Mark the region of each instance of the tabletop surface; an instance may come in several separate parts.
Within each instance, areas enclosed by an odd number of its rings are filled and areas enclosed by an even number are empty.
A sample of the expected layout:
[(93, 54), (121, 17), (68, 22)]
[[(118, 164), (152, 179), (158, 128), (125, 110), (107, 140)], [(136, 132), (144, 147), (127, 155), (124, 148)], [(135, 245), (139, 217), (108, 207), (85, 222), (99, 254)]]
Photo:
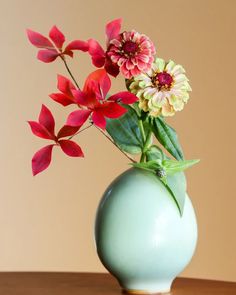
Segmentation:
[[(20, 272), (16, 273), (12, 272), (2, 272), (0, 275), (0, 295), (121, 295), (122, 293), (118, 284), (114, 278), (109, 274), (93, 273), (47, 273), (45, 272), (41, 273), (33, 272), (28, 273), (24, 272)], [(195, 279), (177, 278), (174, 283), (172, 288), (171, 295), (219, 295), (236, 295), (236, 283)]]

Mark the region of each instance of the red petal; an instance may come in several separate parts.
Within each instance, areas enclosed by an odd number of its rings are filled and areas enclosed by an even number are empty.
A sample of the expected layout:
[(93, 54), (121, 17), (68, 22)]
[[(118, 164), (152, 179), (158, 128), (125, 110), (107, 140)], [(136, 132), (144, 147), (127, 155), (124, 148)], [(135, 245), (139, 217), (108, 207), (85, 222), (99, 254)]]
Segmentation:
[[(109, 77), (104, 69), (98, 69), (90, 74), (87, 78), (85, 82), (84, 89), (83, 88), (84, 92), (92, 93), (91, 92), (96, 94), (98, 99), (105, 99), (106, 96), (111, 86), (111, 82)], [(98, 83), (94, 83), (95, 80)]]
[(128, 111), (125, 108), (114, 102), (108, 102), (103, 104), (102, 103), (100, 110), (105, 117), (112, 118), (116, 118), (120, 117)]
[(60, 146), (64, 153), (68, 155), (68, 156), (75, 157), (84, 157), (82, 150), (78, 144), (73, 141), (69, 140), (60, 140), (59, 142)]
[(69, 136), (73, 135), (79, 130), (80, 126), (78, 127), (76, 127), (65, 125), (59, 130), (57, 137), (58, 139)]
[(75, 103), (75, 102), (71, 100), (71, 98), (66, 95), (62, 93), (53, 93), (48, 96), (53, 99), (55, 101), (59, 103), (64, 106), (67, 106), (71, 104)]
[(47, 139), (51, 139), (54, 140), (54, 136), (48, 132), (48, 130), (42, 125), (35, 121), (28, 121), (29, 124), (31, 128), (33, 134), (41, 138)]
[(109, 43), (110, 40), (117, 38), (120, 32), (122, 19), (120, 18), (118, 19), (116, 19), (108, 23), (106, 26), (107, 43)]
[(71, 95), (71, 91), (72, 89), (76, 89), (73, 83), (67, 78), (61, 75), (57, 75), (57, 87), (60, 91), (69, 95)]
[(77, 90), (73, 90), (75, 91), (72, 91), (74, 98), (75, 102), (80, 105), (85, 106), (91, 109), (95, 108), (98, 104), (99, 105), (98, 101), (97, 101), (95, 93), (91, 92), (87, 93), (89, 94), (82, 92), (84, 91)]
[(65, 41), (65, 37), (63, 33), (55, 26), (53, 26), (50, 31), (49, 34), (49, 36), (54, 43), (58, 49), (61, 49)]
[(37, 56), (37, 58), (41, 61), (46, 62), (44, 63), (49, 63), (55, 60), (59, 55), (56, 50), (49, 50), (45, 49), (47, 50), (39, 50)]
[(102, 129), (105, 129), (106, 127), (106, 120), (103, 114), (99, 111), (94, 111), (92, 115), (92, 120), (95, 125)]
[(105, 61), (105, 53), (101, 46), (100, 45), (97, 41), (93, 39), (89, 39), (88, 41), (89, 47), (89, 54), (91, 55), (93, 64), (97, 67), (102, 67), (104, 65)]
[(54, 135), (54, 133), (55, 123), (54, 118), (50, 110), (44, 105), (43, 104), (39, 115), (39, 123), (45, 127), (49, 132), (50, 134)]
[(124, 92), (120, 92), (115, 94), (108, 98), (110, 99), (107, 100), (112, 101), (119, 101), (123, 103), (124, 104), (132, 104), (138, 100), (137, 96), (136, 96), (133, 94), (127, 91), (122, 91)]
[(89, 46), (87, 41), (75, 40), (71, 42), (66, 46), (64, 53), (66, 53), (73, 50), (80, 50), (84, 52), (87, 52), (89, 50)]
[(111, 76), (116, 77), (119, 73), (119, 66), (116, 64), (112, 63), (112, 61), (108, 58), (106, 58), (105, 66), (104, 67), (108, 74), (109, 73)]
[(74, 97), (76, 102), (80, 105), (84, 106), (88, 106), (88, 101), (89, 103), (87, 95), (83, 91), (79, 90), (73, 90), (72, 93)]
[(91, 110), (77, 110), (71, 113), (70, 113), (67, 119), (66, 125), (78, 127), (83, 125), (86, 121), (91, 113)]
[(32, 44), (38, 48), (40, 48), (53, 49), (54, 47), (50, 40), (44, 36), (37, 32), (33, 31), (29, 29), (27, 29), (27, 35), (29, 40)]
[(52, 153), (52, 149), (54, 145), (49, 145), (44, 147), (35, 153), (32, 159), (32, 171), (34, 176), (46, 169), (50, 165), (51, 161)]

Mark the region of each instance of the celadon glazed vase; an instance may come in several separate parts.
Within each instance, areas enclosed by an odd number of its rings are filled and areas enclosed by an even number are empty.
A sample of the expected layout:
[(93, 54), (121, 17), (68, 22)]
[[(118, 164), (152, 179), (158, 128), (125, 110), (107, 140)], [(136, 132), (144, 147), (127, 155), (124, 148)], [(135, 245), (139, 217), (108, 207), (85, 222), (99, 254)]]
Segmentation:
[(186, 194), (186, 198), (183, 215), (181, 216), (173, 199), (163, 183), (151, 172), (136, 168), (131, 168), (116, 178), (110, 185), (105, 192), (98, 207), (95, 225), (95, 238), (98, 256), (103, 264), (110, 273), (115, 276), (123, 290), (129, 293), (145, 294), (146, 293), (164, 293), (170, 291), (173, 280), (180, 274), (190, 261), (195, 250), (197, 239), (197, 226), (195, 214), (191, 201)]

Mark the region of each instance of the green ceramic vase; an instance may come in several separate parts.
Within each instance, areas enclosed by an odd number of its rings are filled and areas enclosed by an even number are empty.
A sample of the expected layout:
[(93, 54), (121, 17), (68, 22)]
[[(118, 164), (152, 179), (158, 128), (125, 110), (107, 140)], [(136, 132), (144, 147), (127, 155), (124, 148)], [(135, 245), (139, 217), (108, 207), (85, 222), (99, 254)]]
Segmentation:
[(120, 285), (126, 292), (142, 294), (143, 293), (162, 293), (169, 292), (173, 281), (178, 274), (183, 270), (190, 261), (195, 250), (197, 239), (197, 226), (195, 214), (191, 201), (187, 195), (183, 215), (181, 216), (173, 199), (162, 183), (153, 173), (136, 168), (132, 168), (123, 173), (112, 182), (105, 192), (102, 198), (97, 211), (95, 226), (95, 237), (98, 255), (101, 261), (108, 271), (116, 277)]

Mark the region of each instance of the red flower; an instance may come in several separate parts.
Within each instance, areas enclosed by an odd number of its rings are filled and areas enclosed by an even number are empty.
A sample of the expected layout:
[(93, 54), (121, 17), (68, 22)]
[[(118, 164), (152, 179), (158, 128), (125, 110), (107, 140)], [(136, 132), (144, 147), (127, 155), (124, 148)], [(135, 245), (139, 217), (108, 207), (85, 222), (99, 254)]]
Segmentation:
[(141, 73), (149, 70), (154, 59), (155, 48), (151, 40), (146, 36), (135, 31), (127, 32), (120, 33), (121, 25), (121, 19), (116, 19), (106, 25), (107, 47), (105, 51), (101, 46), (96, 40), (92, 39), (88, 39), (89, 49), (89, 54), (91, 55), (93, 64), (97, 67), (104, 67), (109, 74), (115, 77), (118, 75), (120, 70), (123, 75), (128, 79)]
[(32, 159), (32, 171), (34, 176), (46, 169), (51, 163), (52, 150), (55, 145), (60, 146), (63, 152), (69, 156), (74, 157), (84, 157), (83, 153), (79, 145), (73, 141), (66, 139), (60, 139), (62, 138), (73, 135), (79, 130), (80, 126), (73, 127), (65, 125), (60, 129), (56, 136), (55, 133), (55, 123), (54, 118), (52, 114), (48, 108), (43, 104), (40, 112), (38, 122), (34, 121), (28, 121), (29, 124), (34, 135), (35, 135), (41, 138), (53, 140), (55, 143), (45, 146), (35, 153)]
[(66, 46), (64, 50), (63, 49), (63, 45), (65, 41), (65, 37), (61, 31), (55, 26), (53, 26), (50, 31), (49, 34), (49, 38), (46, 37), (37, 32), (33, 31), (29, 29), (27, 31), (28, 38), (31, 43), (36, 47), (38, 48), (42, 48), (42, 49), (38, 51), (38, 53), (37, 58), (42, 61), (46, 63), (52, 62), (53, 61), (59, 56), (63, 57), (65, 55), (69, 55), (67, 56), (73, 57), (73, 51), (76, 50), (80, 50), (85, 52), (88, 51), (88, 42), (77, 40), (71, 42)]
[(84, 109), (73, 111), (69, 116), (66, 124), (72, 126), (79, 126), (83, 125), (90, 115), (92, 120), (95, 125), (103, 129), (107, 128), (106, 127), (106, 118), (110, 118), (114, 119), (119, 117), (123, 115), (127, 111), (124, 107), (119, 104), (120, 102), (124, 104), (131, 104), (137, 101), (138, 99), (135, 95), (127, 91), (120, 92), (106, 99), (107, 94), (111, 86), (111, 82), (109, 77), (104, 69), (100, 69), (91, 73), (87, 78), (84, 86), (83, 91), (79, 90), (72, 90), (75, 101)]

